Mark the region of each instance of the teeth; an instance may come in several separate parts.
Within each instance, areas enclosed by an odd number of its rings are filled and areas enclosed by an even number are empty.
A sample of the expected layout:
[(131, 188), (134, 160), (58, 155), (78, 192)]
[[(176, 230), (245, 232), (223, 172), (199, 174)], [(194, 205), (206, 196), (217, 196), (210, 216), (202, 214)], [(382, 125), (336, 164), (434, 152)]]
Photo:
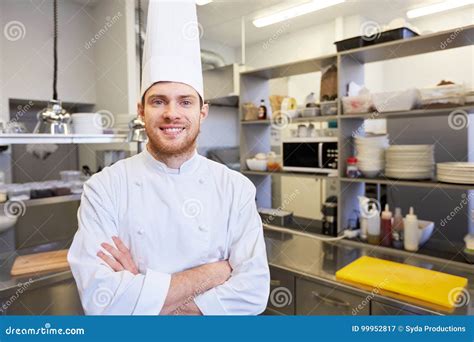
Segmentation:
[(165, 128), (164, 131), (167, 132), (175, 133), (179, 132), (183, 130), (183, 128)]

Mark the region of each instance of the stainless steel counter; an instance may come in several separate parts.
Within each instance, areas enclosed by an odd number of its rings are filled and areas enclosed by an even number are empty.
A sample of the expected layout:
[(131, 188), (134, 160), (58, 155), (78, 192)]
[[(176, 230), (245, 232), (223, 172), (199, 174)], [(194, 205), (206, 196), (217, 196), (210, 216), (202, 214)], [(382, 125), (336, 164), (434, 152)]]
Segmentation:
[[(474, 314), (474, 266), (401, 251), (394, 251), (388, 248), (368, 246), (346, 240), (335, 242), (324, 242), (318, 239), (316, 234), (300, 232), (289, 229), (269, 226), (265, 230), (265, 236), (269, 265), (290, 272), (298, 277), (323, 282), (329, 286), (342, 288), (364, 296), (371, 296), (384, 303), (402, 305), (409, 308), (415, 312), (430, 314), (448, 314), (459, 315)], [(374, 294), (369, 291), (355, 286), (342, 283), (336, 279), (335, 272), (356, 259), (363, 255), (367, 255), (461, 276), (469, 279), (468, 289), (471, 299), (470, 306), (462, 306), (451, 312), (436, 308), (428, 303), (414, 302), (408, 298), (400, 296), (396, 297), (379, 294)], [(62, 308), (61, 314), (72, 314), (77, 314), (78, 299), (74, 281), (70, 271), (53, 272), (36, 274), (20, 277), (11, 277), (10, 271), (16, 255), (27, 254), (64, 248), (64, 243), (55, 243), (37, 247), (0, 255), (0, 300), (4, 302), (15, 295), (20, 287), (31, 292), (38, 290), (53, 287), (59, 284), (67, 283), (68, 296), (75, 296), (68, 305), (74, 306), (69, 313), (67, 307)], [(58, 312), (48, 312), (53, 315)], [(62, 300), (67, 302), (66, 297)]]
[(45, 272), (16, 277), (12, 277), (10, 274), (14, 261), (17, 256), (42, 252), (57, 250), (66, 248), (64, 242), (56, 242), (32, 248), (28, 248), (12, 252), (0, 254), (0, 299), (14, 294), (19, 287), (24, 286), (28, 289), (33, 289), (38, 287), (45, 286), (73, 278), (70, 270), (50, 272)]
[[(395, 251), (388, 248), (372, 246), (346, 240), (342, 240), (335, 242), (323, 242), (316, 237), (324, 238), (324, 236), (273, 226), (265, 226), (265, 237), (268, 257), (270, 265), (293, 273), (298, 276), (325, 282), (329, 286), (341, 287), (347, 290), (366, 296), (370, 295), (384, 303), (401, 305), (410, 308), (415, 312), (430, 314), (446, 314), (461, 315), (474, 314), (474, 266), (401, 251)], [(468, 291), (470, 295), (471, 301), (468, 305), (457, 308), (452, 312), (448, 312), (442, 308), (434, 306), (428, 303), (413, 300), (403, 296), (391, 294), (376, 294), (360, 287), (343, 283), (337, 280), (335, 276), (335, 272), (363, 255), (371, 256), (433, 270), (460, 276), (468, 278)]]

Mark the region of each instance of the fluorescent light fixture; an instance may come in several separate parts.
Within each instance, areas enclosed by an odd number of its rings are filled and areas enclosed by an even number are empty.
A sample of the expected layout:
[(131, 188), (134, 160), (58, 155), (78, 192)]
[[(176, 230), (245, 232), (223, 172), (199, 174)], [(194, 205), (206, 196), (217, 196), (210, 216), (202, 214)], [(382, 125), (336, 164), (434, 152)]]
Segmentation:
[(460, 7), (474, 4), (474, 0), (449, 0), (434, 4), (421, 7), (410, 10), (406, 12), (407, 18), (415, 18), (419, 17), (433, 14), (453, 9)]
[(345, 2), (345, 0), (314, 0), (309, 2), (308, 2), (280, 11), (253, 20), (253, 24), (257, 27), (262, 27), (266, 26), (283, 21), (306, 14), (312, 12), (316, 11), (339, 4)]
[(196, 0), (196, 4), (200, 6), (202, 6), (210, 3), (214, 0)]

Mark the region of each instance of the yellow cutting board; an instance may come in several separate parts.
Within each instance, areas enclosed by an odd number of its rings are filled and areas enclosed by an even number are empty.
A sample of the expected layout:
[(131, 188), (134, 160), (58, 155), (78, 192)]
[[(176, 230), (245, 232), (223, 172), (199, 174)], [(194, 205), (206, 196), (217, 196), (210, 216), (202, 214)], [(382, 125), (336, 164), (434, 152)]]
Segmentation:
[(368, 286), (374, 289), (385, 290), (416, 299), (439, 305), (446, 308), (454, 309), (457, 297), (462, 295), (461, 290), (467, 286), (468, 280), (465, 278), (422, 268), (367, 256), (363, 256), (336, 272), (336, 278), (340, 280), (363, 285)]
[(33, 254), (20, 256), (15, 259), (14, 263), (10, 272), (12, 276), (17, 276), (34, 273), (53, 271), (65, 270), (69, 268), (69, 265), (67, 259), (67, 255), (68, 249), (63, 249), (65, 250), (60, 250)]

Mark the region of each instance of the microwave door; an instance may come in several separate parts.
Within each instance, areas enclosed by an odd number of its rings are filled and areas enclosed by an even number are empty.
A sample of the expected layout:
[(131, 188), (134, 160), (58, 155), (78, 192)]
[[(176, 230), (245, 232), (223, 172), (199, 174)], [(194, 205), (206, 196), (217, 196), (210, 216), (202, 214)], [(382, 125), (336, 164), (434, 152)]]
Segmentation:
[(313, 172), (318, 172), (319, 170), (318, 142), (284, 142), (282, 147), (283, 147), (282, 155), (283, 159), (283, 166), (284, 170), (290, 171)]

